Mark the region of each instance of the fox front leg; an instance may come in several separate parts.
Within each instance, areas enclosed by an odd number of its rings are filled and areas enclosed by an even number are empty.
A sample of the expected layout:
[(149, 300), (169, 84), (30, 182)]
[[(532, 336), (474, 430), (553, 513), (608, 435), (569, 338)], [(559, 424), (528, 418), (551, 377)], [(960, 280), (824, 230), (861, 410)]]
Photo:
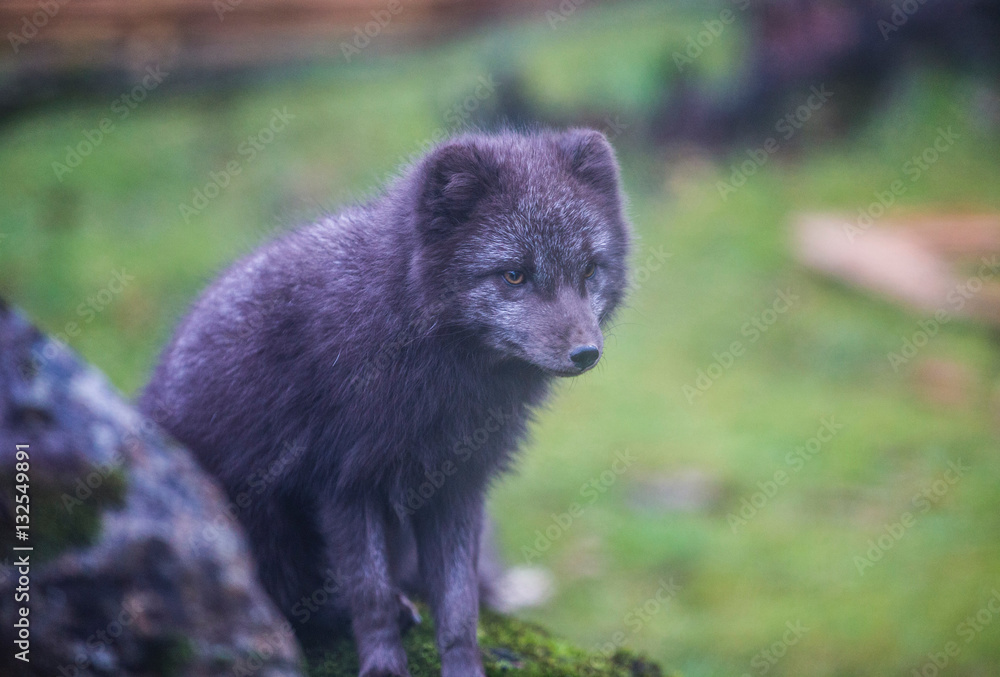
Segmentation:
[(424, 508), (414, 516), (421, 575), (435, 619), (437, 643), (442, 663), (442, 677), (485, 677), (476, 635), (479, 607), (477, 570), (478, 546), (483, 514), (482, 497), (447, 496)]
[(342, 594), (351, 617), (351, 624), (360, 662), (360, 677), (410, 677), (400, 634), (400, 599), (391, 575), (386, 516), (375, 503), (363, 501), (357, 504), (327, 506), (323, 512), (323, 530), (331, 565), (341, 573)]

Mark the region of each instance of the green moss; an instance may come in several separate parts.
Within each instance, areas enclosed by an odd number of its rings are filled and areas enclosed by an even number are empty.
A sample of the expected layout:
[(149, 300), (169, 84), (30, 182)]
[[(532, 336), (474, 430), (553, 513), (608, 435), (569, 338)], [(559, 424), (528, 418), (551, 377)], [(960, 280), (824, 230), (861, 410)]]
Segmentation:
[[(99, 472), (96, 468), (91, 475), (83, 475), (69, 479), (62, 477), (47, 479), (41, 476), (32, 477), (30, 488), (31, 526), (30, 535), (34, 561), (40, 563), (53, 559), (66, 549), (90, 545), (98, 539), (103, 511), (123, 506), (127, 485), (125, 470), (116, 467)], [(14, 544), (13, 530), (5, 530), (0, 536), (0, 545), (5, 551)], [(0, 472), (0, 481), (10, 487), (13, 483), (13, 479)], [(93, 486), (87, 484), (88, 478)]]
[(158, 674), (164, 677), (178, 677), (187, 673), (187, 668), (195, 656), (195, 650), (191, 639), (179, 634), (174, 634), (157, 642), (152, 646), (146, 648), (149, 653), (148, 665), (155, 665), (158, 669)]
[[(590, 653), (564, 640), (554, 637), (538, 626), (490, 612), (483, 612), (480, 623), (479, 639), (488, 676), (533, 677), (660, 677), (664, 674), (660, 667), (641, 656), (622, 649), (609, 657)], [(309, 677), (352, 677), (357, 674), (358, 664), (352, 643), (345, 638), (324, 649), (311, 651), (306, 659)], [(433, 627), (426, 615), (423, 623), (408, 633), (404, 640), (412, 677), (435, 677), (440, 674), (440, 663), (435, 645)]]

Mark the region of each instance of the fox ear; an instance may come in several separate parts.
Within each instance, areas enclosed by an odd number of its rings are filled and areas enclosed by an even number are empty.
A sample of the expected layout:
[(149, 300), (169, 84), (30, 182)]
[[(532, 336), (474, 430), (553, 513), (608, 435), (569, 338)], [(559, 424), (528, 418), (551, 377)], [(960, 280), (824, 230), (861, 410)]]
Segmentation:
[(479, 202), (499, 186), (499, 171), (497, 165), (488, 154), (468, 140), (448, 142), (435, 150), (425, 159), (422, 188), (417, 209), (420, 216), (420, 227), (425, 238), (432, 239), (446, 234), (469, 217)]
[(607, 193), (617, 193), (619, 180), (618, 168), (613, 149), (603, 134), (597, 131), (588, 129), (573, 129), (564, 133), (558, 140), (559, 147), (566, 159), (571, 173), (583, 182)]

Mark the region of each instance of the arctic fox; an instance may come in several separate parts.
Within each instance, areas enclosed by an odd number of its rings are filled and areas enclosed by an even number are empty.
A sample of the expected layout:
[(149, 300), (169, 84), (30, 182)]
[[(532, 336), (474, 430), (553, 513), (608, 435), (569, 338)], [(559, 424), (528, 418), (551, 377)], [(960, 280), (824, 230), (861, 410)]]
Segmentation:
[(412, 609), (404, 592), (425, 597), (434, 616), (443, 677), (476, 677), (484, 674), (476, 637), (479, 603), (477, 572), (484, 499), (489, 483), (509, 465), (535, 408), (542, 401), (554, 376), (574, 376), (594, 367), (603, 353), (603, 327), (622, 300), (626, 287), (630, 235), (614, 152), (602, 133), (578, 128), (564, 132), (468, 134), (443, 143), (407, 169), (378, 198), (289, 233), (234, 264), (205, 291), (176, 331), (140, 401), (143, 409), (192, 450), (225, 487), (250, 538), (264, 586), (298, 630), (350, 628), (358, 648), (361, 677), (409, 675), (400, 635)]

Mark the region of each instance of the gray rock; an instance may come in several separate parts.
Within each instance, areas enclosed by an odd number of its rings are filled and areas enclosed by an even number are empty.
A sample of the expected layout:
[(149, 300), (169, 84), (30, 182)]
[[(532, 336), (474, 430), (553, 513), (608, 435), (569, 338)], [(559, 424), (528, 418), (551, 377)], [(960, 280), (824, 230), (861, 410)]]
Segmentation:
[[(122, 675), (256, 675), (271, 677), (301, 675), (301, 654), (290, 627), (260, 587), (244, 537), (236, 524), (226, 516), (224, 495), (185, 451), (132, 409), (99, 372), (81, 362), (64, 346), (38, 332), (24, 318), (0, 301), (0, 648), (0, 674), (57, 676)], [(16, 540), (17, 491), (18, 445), (28, 444), (29, 523), (27, 540)], [(18, 620), (25, 605), (28, 609), (30, 664), (15, 659)], [(15, 601), (15, 591), (23, 582), (13, 562), (25, 554), (30, 562), (28, 602)]]

